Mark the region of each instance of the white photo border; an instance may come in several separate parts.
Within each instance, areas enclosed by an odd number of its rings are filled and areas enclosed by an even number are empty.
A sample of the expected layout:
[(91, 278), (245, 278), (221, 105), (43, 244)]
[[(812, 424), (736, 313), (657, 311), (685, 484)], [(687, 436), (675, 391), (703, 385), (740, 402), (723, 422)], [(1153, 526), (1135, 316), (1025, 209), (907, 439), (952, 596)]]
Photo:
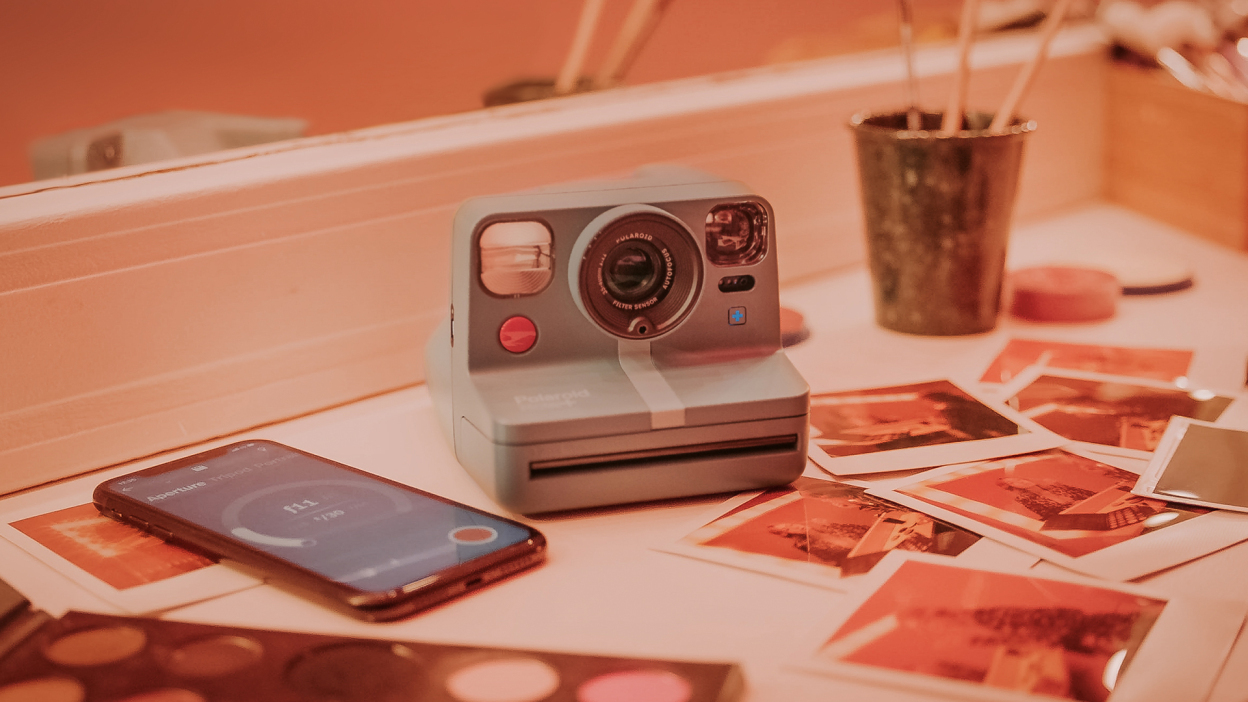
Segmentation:
[[(119, 590), (12, 526), (14, 522), (84, 505), (91, 505), (93, 488), (102, 478), (96, 476), (47, 487), (0, 501), (0, 536), (9, 541), (88, 592), (130, 614), (149, 614), (240, 591), (261, 584), (263, 580), (221, 563), (215, 563), (157, 581)], [(131, 468), (113, 472), (120, 476)]]
[[(1113, 581), (1131, 580), (1187, 562), (1248, 539), (1248, 516), (1216, 511), (1195, 517), (1081, 556), (1071, 556), (1026, 538), (900, 492), (899, 490), (1002, 459), (991, 459), (939, 468), (911, 478), (895, 481), (868, 489), (868, 494), (915, 509), (1076, 572)], [(1133, 473), (1140, 472), (1133, 462), (1067, 445), (1059, 450)]]
[[(1214, 396), (1228, 398), (1230, 402), (1220, 415), (1220, 420), (1238, 410), (1244, 399), (1243, 393), (1200, 388), (1185, 388), (1168, 382), (1133, 377), (1083, 371), (1070, 370), (1038, 365), (1034, 365), (1022, 371), (1013, 380), (1001, 386), (999, 392), (993, 394), (1006, 404), (1042, 376), (1118, 384), (1148, 389), (1194, 392), (1213, 392)], [(1064, 438), (1067, 442), (1093, 452), (1148, 461), (1154, 452)]]
[[(703, 513), (686, 527), (675, 540), (655, 546), (655, 550), (799, 582), (840, 592), (848, 591), (858, 574), (844, 575), (839, 568), (828, 564), (798, 561), (764, 554), (739, 551), (731, 548), (702, 545), (694, 542), (698, 532), (722, 534), (756, 517), (783, 506), (780, 501), (801, 499), (796, 489), (790, 499), (787, 494), (731, 515), (729, 524), (713, 525), (734, 510), (764, 494), (766, 489), (739, 494)], [(970, 564), (1008, 563), (1021, 568), (1033, 565), (1040, 558), (980, 535), (978, 540), (956, 556), (936, 554), (940, 557)], [(868, 493), (863, 486), (820, 478), (809, 479), (844, 485)]]
[(1127, 672), (1118, 680), (1110, 698), (1111, 702), (1170, 702), (1176, 699), (1204, 699), (1211, 691), (1248, 615), (1248, 603), (1167, 595), (1143, 587), (1102, 581), (1073, 574), (1047, 573), (1041, 577), (1022, 569), (991, 567), (971, 567), (921, 553), (893, 551), (870, 572), (855, 581), (855, 589), (810, 631), (803, 644), (805, 659), (791, 666), (803, 671), (966, 700), (1034, 702), (1038, 696), (959, 680), (841, 661), (832, 661), (819, 654), (828, 640), (907, 562), (920, 561), (940, 566), (1075, 584), (1165, 601), (1162, 612), (1141, 643)]
[(918, 469), (1032, 452), (1057, 447), (1069, 441), (1003, 404), (948, 378), (935, 378), (895, 385), (852, 389), (812, 394), (812, 401), (821, 395), (844, 395), (859, 392), (866, 393), (933, 383), (946, 382), (976, 401), (1023, 429), (1024, 433), (1014, 435), (887, 450), (833, 458), (817, 446), (814, 436), (808, 442), (808, 456), (823, 470), (834, 477), (840, 477)]
[(1132, 492), (1140, 496), (1223, 510), (1229, 510), (1237, 512), (1248, 512), (1248, 505), (1238, 505), (1214, 502), (1166, 493), (1159, 493), (1154, 490), (1169, 465), (1171, 459), (1186, 436), (1188, 428), (1194, 425), (1241, 433), (1248, 433), (1248, 429), (1227, 426), (1212, 422), (1176, 416), (1172, 418), (1149, 462)]

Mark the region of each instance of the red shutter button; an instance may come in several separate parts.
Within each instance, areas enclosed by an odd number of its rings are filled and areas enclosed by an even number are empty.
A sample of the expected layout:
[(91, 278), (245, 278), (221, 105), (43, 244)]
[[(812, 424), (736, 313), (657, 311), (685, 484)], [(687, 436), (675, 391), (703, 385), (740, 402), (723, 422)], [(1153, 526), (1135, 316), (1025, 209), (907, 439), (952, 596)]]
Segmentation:
[(536, 327), (532, 321), (522, 316), (513, 316), (505, 321), (501, 326), (499, 332), (499, 341), (505, 349), (513, 353), (522, 353), (527, 351), (534, 345), (537, 335)]

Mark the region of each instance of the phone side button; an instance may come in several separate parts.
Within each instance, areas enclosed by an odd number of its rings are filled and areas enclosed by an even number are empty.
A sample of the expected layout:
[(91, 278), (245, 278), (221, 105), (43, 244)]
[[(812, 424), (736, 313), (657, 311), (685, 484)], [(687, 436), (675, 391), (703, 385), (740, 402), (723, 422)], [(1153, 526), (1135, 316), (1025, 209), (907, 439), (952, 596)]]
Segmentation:
[(154, 536), (168, 542), (173, 539), (173, 534), (169, 531), (163, 528), (151, 524), (148, 531)]

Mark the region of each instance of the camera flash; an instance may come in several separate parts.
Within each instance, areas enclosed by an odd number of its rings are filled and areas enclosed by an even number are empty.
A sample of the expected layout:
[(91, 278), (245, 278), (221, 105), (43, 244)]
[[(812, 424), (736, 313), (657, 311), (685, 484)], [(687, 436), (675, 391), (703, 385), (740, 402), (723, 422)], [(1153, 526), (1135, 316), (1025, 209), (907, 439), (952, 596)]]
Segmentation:
[(479, 238), (480, 268), (480, 279), (482, 284), (490, 293), (501, 296), (520, 296), (534, 294), (544, 289), (552, 279), (551, 232), (543, 223), (535, 221), (515, 221), (511, 222), (497, 222), (486, 227)]

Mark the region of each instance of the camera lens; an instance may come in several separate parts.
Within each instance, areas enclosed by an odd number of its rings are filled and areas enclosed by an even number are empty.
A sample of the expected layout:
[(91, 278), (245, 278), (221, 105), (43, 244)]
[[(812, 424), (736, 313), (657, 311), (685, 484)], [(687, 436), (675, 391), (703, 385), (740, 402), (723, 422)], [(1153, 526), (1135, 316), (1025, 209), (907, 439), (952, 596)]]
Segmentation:
[(716, 266), (730, 266), (751, 265), (761, 260), (766, 253), (767, 235), (767, 213), (757, 204), (748, 202), (717, 206), (708, 213), (705, 224), (707, 257)]
[(603, 284), (613, 298), (624, 303), (637, 303), (660, 292), (664, 278), (665, 267), (661, 254), (654, 245), (644, 241), (632, 241), (621, 245), (608, 252), (603, 265)]
[(642, 211), (625, 212), (613, 220), (609, 213), (586, 228), (578, 245), (585, 247), (578, 265), (570, 273), (579, 293), (579, 304), (591, 320), (610, 333), (623, 338), (642, 339), (657, 336), (673, 328), (688, 314), (702, 288), (703, 258), (688, 228), (678, 220), (654, 208)]

